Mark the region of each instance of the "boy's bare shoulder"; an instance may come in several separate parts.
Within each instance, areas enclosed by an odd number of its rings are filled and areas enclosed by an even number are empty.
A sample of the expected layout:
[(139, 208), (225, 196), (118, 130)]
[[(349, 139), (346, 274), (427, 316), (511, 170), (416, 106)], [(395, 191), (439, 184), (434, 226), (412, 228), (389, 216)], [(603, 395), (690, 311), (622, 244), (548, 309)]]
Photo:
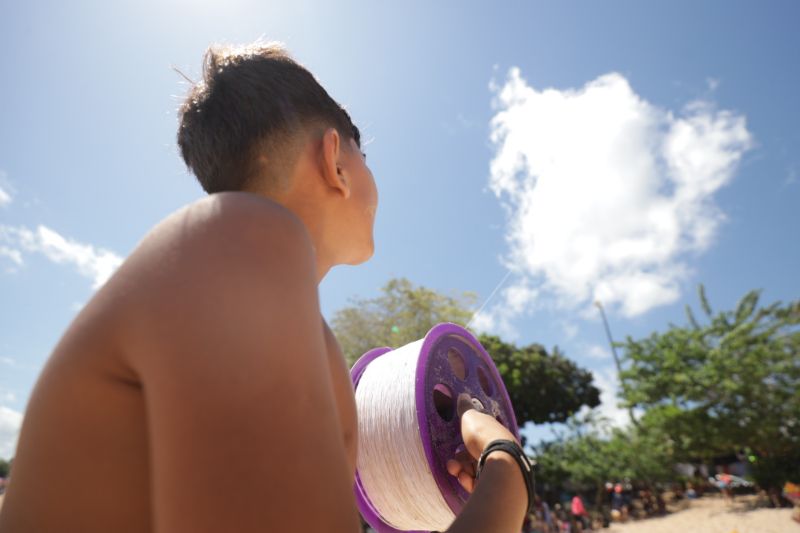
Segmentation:
[[(282, 243), (311, 249), (311, 241), (302, 222), (290, 211), (276, 202), (254, 194), (239, 192), (228, 192), (211, 195), (185, 207), (167, 218), (148, 235), (143, 244), (165, 244), (172, 247), (196, 244), (203, 246), (210, 245), (218, 240), (257, 244)], [(257, 255), (266, 249), (261, 246), (254, 246), (241, 250), (245, 253)]]
[[(142, 281), (164, 277), (179, 277), (186, 280), (207, 275), (210, 268), (219, 276), (224, 276), (227, 270), (234, 270), (257, 262), (260, 267), (298, 262), (313, 263), (313, 251), (310, 238), (304, 225), (291, 211), (272, 201), (252, 194), (231, 192), (212, 195), (187, 206), (166, 218), (149, 233), (120, 270), (118, 284), (123, 285), (132, 277), (143, 277)], [(260, 275), (251, 280), (255, 283), (266, 283), (279, 281), (264, 275)]]
[[(316, 305), (316, 274), (311, 240), (302, 222), (287, 209), (272, 201), (247, 193), (222, 193), (205, 198), (174, 213), (153, 229), (126, 261), (104, 290), (105, 300), (120, 308), (115, 311), (125, 323), (125, 345), (132, 347), (130, 354), (162, 351), (165, 343), (184, 343), (201, 328), (219, 324), (222, 314), (233, 324), (240, 323), (250, 312), (262, 316), (278, 312), (288, 298), (310, 297)], [(162, 336), (163, 325), (169, 325), (172, 333)]]

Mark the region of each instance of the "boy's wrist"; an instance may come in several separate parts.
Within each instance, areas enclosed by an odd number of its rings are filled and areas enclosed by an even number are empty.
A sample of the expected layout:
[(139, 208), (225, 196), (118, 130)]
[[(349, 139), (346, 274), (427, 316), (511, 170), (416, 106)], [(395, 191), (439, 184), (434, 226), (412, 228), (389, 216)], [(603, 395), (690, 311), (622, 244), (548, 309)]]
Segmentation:
[(487, 463), (495, 463), (506, 471), (509, 468), (516, 470), (521, 474), (527, 496), (528, 504), (528, 512), (532, 512), (535, 491), (533, 469), (533, 465), (518, 443), (510, 440), (500, 439), (491, 442), (487, 445), (480, 457), (477, 465), (476, 480), (480, 477), (481, 472)]
[(514, 467), (515, 470), (519, 470), (518, 464), (514, 458), (508, 453), (502, 450), (496, 449), (486, 454), (484, 461), (484, 468), (490, 463), (500, 462)]

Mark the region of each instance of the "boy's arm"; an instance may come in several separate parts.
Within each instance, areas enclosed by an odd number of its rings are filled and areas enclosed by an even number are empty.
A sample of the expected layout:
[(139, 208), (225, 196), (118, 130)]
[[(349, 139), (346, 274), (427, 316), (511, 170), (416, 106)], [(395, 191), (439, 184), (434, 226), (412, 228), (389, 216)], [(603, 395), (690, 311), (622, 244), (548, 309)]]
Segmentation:
[[(446, 533), (518, 533), (521, 529), (528, 503), (528, 497), (525, 479), (517, 462), (505, 452), (496, 451), (488, 455), (482, 470), (480, 479), (476, 487), (474, 481), (474, 465), (469, 461), (449, 461), (448, 468), (451, 474), (456, 475), (468, 491), (474, 490), (461, 512)], [(470, 407), (461, 414), (463, 406), (459, 405), (461, 429), (468, 454), (477, 459), (489, 443), (497, 439), (516, 440), (512, 434), (491, 416), (481, 413)]]
[(142, 246), (129, 270), (129, 286), (136, 289), (131, 362), (143, 382), (150, 433), (154, 531), (174, 533), (284, 531), (357, 532), (358, 524), (346, 454), (328, 367), (318, 305), (315, 267), (309, 238), (302, 224), (282, 208), (259, 205), (235, 195), (210, 200), (170, 221)]

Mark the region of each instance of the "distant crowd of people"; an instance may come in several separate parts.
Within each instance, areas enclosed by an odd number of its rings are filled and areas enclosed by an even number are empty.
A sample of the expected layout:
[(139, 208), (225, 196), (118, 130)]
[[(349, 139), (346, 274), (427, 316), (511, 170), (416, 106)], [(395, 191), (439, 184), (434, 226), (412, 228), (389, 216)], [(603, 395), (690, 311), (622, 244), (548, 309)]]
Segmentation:
[[(720, 493), (732, 502), (734, 491), (754, 491), (753, 484), (737, 476), (722, 474), (707, 479), (695, 478), (693, 482), (674, 483), (663, 491), (644, 487), (635, 487), (627, 482), (607, 483), (599, 507), (596, 500), (597, 494), (588, 492), (584, 494), (562, 492), (556, 493), (544, 491), (545, 499), (537, 496), (534, 512), (525, 523), (524, 533), (578, 533), (607, 527), (612, 523), (663, 515), (667, 513), (667, 502), (674, 510), (675, 506), (688, 505), (688, 501), (701, 497), (707, 492)], [(775, 504), (763, 490), (757, 492), (760, 505), (781, 507), (791, 502), (794, 507), (792, 518), (800, 523), (800, 485), (787, 482), (782, 491), (783, 503)], [(586, 502), (590, 502), (591, 510), (587, 509)]]
[(530, 516), (524, 525), (524, 532), (558, 533), (562, 532), (571, 533), (592, 530), (592, 521), (580, 495), (575, 494), (567, 504), (556, 503), (551, 507), (547, 502), (536, 496), (534, 515)]
[(563, 493), (554, 498), (550, 498), (550, 502), (537, 496), (534, 513), (525, 524), (525, 533), (578, 533), (606, 527), (613, 521), (623, 522), (632, 517), (642, 518), (666, 513), (666, 504), (661, 493), (645, 488), (636, 491), (630, 484), (616, 483), (607, 483), (601, 507), (595, 509), (590, 513), (581, 494), (576, 493), (572, 494)]

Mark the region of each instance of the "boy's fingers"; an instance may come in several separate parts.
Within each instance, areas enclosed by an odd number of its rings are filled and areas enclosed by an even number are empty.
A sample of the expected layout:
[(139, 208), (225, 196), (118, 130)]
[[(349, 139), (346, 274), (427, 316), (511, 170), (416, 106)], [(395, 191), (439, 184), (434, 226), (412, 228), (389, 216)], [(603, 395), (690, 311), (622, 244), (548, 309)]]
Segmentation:
[(474, 478), (476, 474), (476, 464), (474, 460), (473, 460), (464, 465), (464, 471), (466, 471), (470, 476)]
[[(475, 475), (477, 463), (468, 450), (462, 450), (456, 454), (454, 459), (448, 460), (448, 470), (451, 474), (456, 476), (458, 471), (464, 470), (471, 475)], [(450, 463), (454, 463), (453, 467), (456, 471), (450, 472)]]
[(446, 464), (446, 468), (449, 474), (457, 478), (462, 487), (470, 493), (474, 490), (475, 482), (475, 461), (468, 456), (468, 452), (464, 452), (456, 456), (458, 458), (448, 460)]
[(460, 483), (464, 489), (471, 493), (474, 488), (474, 478), (464, 471), (463, 471), (458, 474), (458, 479)]
[(449, 459), (446, 464), (446, 468), (449, 474), (453, 476), (458, 476), (458, 475), (462, 469), (462, 464), (458, 461), (454, 459)]
[(460, 449), (456, 452), (455, 457), (456, 460), (462, 463), (466, 463), (474, 460), (469, 452), (465, 449)]
[(474, 408), (471, 398), (467, 393), (460, 393), (457, 399), (457, 412), (459, 420), (467, 410)]

